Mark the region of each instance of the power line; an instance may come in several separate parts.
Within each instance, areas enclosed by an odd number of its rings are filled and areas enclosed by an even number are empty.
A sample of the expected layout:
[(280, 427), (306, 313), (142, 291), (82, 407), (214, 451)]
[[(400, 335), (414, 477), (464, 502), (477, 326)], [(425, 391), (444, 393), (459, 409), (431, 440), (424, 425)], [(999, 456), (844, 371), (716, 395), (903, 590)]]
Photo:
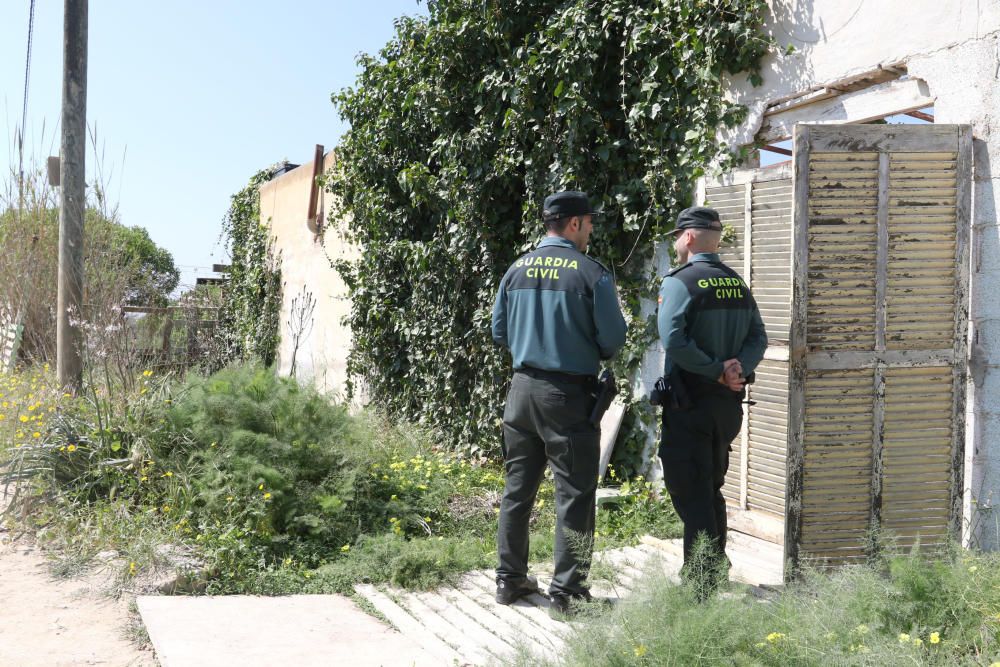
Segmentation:
[(19, 179), (19, 193), (20, 197), (19, 208), (23, 205), (23, 145), (25, 128), (27, 119), (28, 97), (33, 31), (33, 27), (35, 11), (35, 0), (31, 0), (30, 7), (25, 69), (25, 75), (22, 110), (22, 121), (18, 139), (19, 163), (18, 175)]

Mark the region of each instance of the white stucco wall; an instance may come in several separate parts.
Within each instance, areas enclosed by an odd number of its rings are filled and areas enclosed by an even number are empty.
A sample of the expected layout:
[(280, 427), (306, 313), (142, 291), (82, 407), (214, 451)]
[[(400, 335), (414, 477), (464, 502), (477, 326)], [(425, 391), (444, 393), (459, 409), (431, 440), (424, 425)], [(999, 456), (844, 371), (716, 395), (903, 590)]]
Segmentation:
[[(904, 63), (910, 77), (924, 81), (934, 101), (936, 123), (972, 124), (975, 140), (970, 321), (971, 377), (967, 435), (966, 518), (973, 530), (966, 537), (983, 548), (1000, 549), (1000, 510), (993, 509), (1000, 501), (1000, 238), (998, 193), (996, 187), (1000, 173), (1000, 2), (981, 0), (771, 0), (772, 16), (767, 29), (781, 47), (791, 44), (795, 49), (792, 54), (775, 53), (764, 60), (763, 85), (754, 89), (742, 76), (730, 82), (730, 96), (751, 108), (748, 121), (728, 138), (734, 145), (750, 143), (761, 127), (763, 111), (768, 104), (825, 84), (832, 84), (886, 64)], [(900, 110), (886, 107), (885, 114)]]
[[(780, 51), (765, 58), (762, 69), (763, 85), (754, 89), (743, 76), (737, 77), (730, 87), (733, 98), (749, 107), (751, 116), (742, 129), (754, 131), (741, 143), (751, 142), (766, 104), (819, 85), (833, 83), (884, 65), (907, 61), (917, 57), (948, 57), (941, 52), (952, 46), (976, 40), (993, 41), (1000, 24), (1000, 3), (993, 0), (769, 0), (772, 11), (765, 30), (775, 39)], [(783, 51), (788, 44), (794, 47), (794, 53), (786, 55)]]
[[(314, 163), (309, 162), (262, 185), (260, 189), (261, 222), (270, 226), (276, 250), (281, 255), (282, 297), (278, 359), (278, 372), (283, 375), (290, 374), (294, 340), (289, 325), (293, 298), (301, 298), (303, 288), (312, 293), (316, 303), (313, 315), (314, 323), (312, 330), (301, 338), (295, 357), (296, 377), (313, 383), (322, 391), (333, 394), (343, 394), (346, 381), (346, 362), (351, 339), (350, 329), (341, 322), (350, 312), (350, 303), (346, 286), (332, 265), (333, 260), (354, 258), (357, 250), (343, 242), (337, 229), (327, 229), (321, 237), (316, 235), (306, 226)], [(319, 205), (322, 220), (330, 210), (330, 195), (321, 191)], [(331, 152), (324, 159), (324, 172), (333, 165), (334, 157)]]

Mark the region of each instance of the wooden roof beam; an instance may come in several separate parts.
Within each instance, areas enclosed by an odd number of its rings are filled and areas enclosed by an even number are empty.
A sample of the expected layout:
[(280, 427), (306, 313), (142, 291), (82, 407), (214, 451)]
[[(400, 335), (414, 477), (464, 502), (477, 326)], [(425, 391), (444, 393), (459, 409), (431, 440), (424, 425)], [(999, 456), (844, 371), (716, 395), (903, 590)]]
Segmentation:
[(932, 123), (936, 121), (932, 114), (928, 114), (918, 110), (912, 110), (914, 111), (909, 111), (904, 114), (905, 115), (922, 120)]

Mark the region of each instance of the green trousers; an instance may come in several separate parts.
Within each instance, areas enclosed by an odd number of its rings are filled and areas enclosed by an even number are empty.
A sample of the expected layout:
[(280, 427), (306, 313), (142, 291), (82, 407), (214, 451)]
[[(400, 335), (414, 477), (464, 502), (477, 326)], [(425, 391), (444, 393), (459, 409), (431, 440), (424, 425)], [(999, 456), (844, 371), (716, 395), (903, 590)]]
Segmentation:
[(583, 593), (591, 561), (600, 442), (600, 433), (588, 421), (594, 405), (596, 384), (562, 381), (555, 376), (526, 372), (515, 372), (507, 398), (503, 421), (504, 448), (506, 479), (500, 510), (497, 542), (498, 558), (497, 579), (515, 584), (527, 577), (529, 545), (529, 519), (546, 465), (552, 469), (555, 485), (556, 529), (554, 555), (554, 576), (549, 590), (550, 594), (573, 596)]

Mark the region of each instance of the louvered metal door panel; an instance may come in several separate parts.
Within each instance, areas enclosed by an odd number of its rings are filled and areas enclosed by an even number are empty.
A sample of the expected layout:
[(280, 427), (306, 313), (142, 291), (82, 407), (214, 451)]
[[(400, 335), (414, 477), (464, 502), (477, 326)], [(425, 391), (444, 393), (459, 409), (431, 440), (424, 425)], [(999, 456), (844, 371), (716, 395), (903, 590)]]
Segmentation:
[(792, 184), (790, 178), (771, 181), (759, 181), (752, 184), (751, 201), (752, 238), (750, 287), (760, 310), (770, 342), (787, 341), (790, 324), (791, 274)]
[(888, 266), (886, 344), (888, 349), (952, 349), (956, 314), (955, 280), (957, 171), (957, 152), (939, 153), (891, 153), (889, 157)]
[(882, 454), (883, 471), (881, 525), (895, 535), (900, 547), (909, 547), (918, 541), (925, 546), (945, 543), (948, 539), (950, 503), (949, 485), (951, 477), (952, 452), (953, 372), (950, 367), (926, 367), (922, 368), (890, 368), (886, 369), (885, 388), (884, 442)]
[(724, 224), (731, 226), (735, 233), (735, 240), (725, 244), (719, 253), (723, 261), (746, 279), (760, 309), (770, 343), (769, 357), (757, 367), (757, 382), (748, 392), (757, 405), (747, 407), (741, 435), (731, 445), (730, 466), (721, 492), (738, 521), (745, 521), (741, 528), (766, 539), (779, 541), (784, 509), (786, 482), (788, 375), (787, 353), (774, 350), (787, 345), (790, 321), (792, 185), (789, 168), (736, 171), (720, 183), (705, 185), (700, 203), (717, 209)]
[(712, 187), (706, 188), (706, 205), (718, 210), (721, 222), (725, 225), (731, 225), (735, 232), (735, 239), (721, 248), (719, 253), (722, 261), (742, 275), (744, 263), (744, 240), (746, 197), (746, 184)]
[(874, 153), (813, 153), (809, 169), (808, 208), (808, 300), (806, 340), (809, 350), (872, 350), (875, 340), (875, 267), (873, 251), (876, 241), (878, 156)]
[[(717, 210), (724, 225), (730, 225), (735, 232), (735, 238), (721, 247), (719, 254), (723, 262), (743, 276), (744, 270), (745, 215), (748, 184), (743, 183), (735, 185), (710, 186), (705, 189), (705, 205)], [(732, 451), (730, 457), (730, 466), (722, 489), (722, 493), (728, 504), (739, 507), (741, 503), (741, 487), (743, 444), (741, 439), (737, 438), (732, 444)]]
[(873, 373), (871, 369), (816, 371), (808, 372), (805, 382), (805, 430), (803, 462), (801, 557), (848, 562), (863, 560), (866, 553), (865, 537), (868, 530), (871, 503), (872, 443), (873, 420), (872, 411)]
[(786, 458), (788, 423), (788, 363), (783, 361), (763, 360), (756, 370), (756, 382), (749, 388), (749, 398), (757, 404), (748, 406), (748, 440), (747, 505), (749, 509), (766, 512), (780, 517), (784, 513), (786, 478)]

